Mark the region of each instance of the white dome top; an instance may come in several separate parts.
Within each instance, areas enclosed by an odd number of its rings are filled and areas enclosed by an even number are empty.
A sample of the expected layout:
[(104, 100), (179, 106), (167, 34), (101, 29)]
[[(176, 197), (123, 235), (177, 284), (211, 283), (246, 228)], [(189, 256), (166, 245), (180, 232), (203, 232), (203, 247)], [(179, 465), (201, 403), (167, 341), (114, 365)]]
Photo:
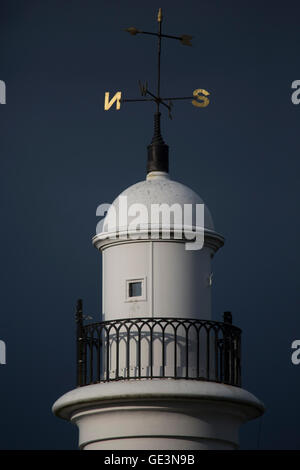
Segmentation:
[[(147, 179), (137, 183), (129, 187), (125, 190), (114, 200), (103, 221), (101, 231), (98, 230), (97, 235), (122, 232), (127, 229), (131, 222), (138, 217), (139, 221), (139, 228), (147, 229), (152, 228), (166, 228), (165, 224), (154, 225), (151, 219), (151, 208), (153, 204), (166, 204), (170, 207), (175, 204), (179, 205), (183, 214), (184, 205), (188, 204), (192, 205), (192, 217), (190, 223), (184, 222), (184, 226), (190, 226), (214, 232), (214, 226), (212, 218), (208, 208), (204, 205), (204, 226), (197, 224), (195, 204), (204, 204), (199, 195), (186, 186), (178, 182), (171, 180), (168, 173), (160, 172), (152, 172), (147, 175)], [(167, 228), (178, 228), (178, 223), (171, 218), (170, 222), (167, 224)], [(145, 216), (145, 212), (140, 212), (137, 208), (136, 204), (143, 205), (146, 209), (149, 217)], [(127, 212), (127, 219), (120, 218), (120, 214)], [(126, 198), (127, 210), (124, 211), (124, 201)], [(133, 210), (131, 214), (129, 210), (131, 206)], [(183, 227), (183, 217), (180, 226)], [(120, 206), (123, 210), (120, 213)], [(125, 195), (127, 197), (122, 199)]]

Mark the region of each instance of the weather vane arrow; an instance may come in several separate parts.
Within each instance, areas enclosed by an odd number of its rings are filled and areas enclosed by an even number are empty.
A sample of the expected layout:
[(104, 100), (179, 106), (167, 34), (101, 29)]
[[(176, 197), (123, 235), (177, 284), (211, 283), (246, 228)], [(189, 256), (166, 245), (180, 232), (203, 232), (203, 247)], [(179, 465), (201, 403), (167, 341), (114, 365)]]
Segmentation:
[(172, 113), (173, 101), (178, 100), (192, 100), (193, 106), (204, 108), (208, 106), (210, 93), (204, 89), (194, 89), (193, 96), (175, 97), (161, 97), (160, 92), (160, 86), (161, 42), (162, 38), (174, 39), (180, 41), (182, 45), (191, 46), (192, 36), (187, 35), (175, 36), (164, 34), (162, 32), (162, 9), (159, 8), (157, 19), (158, 23), (158, 32), (148, 32), (140, 30), (135, 27), (130, 27), (124, 30), (134, 36), (141, 34), (151, 35), (158, 37), (157, 66), (157, 79), (156, 94), (152, 93), (148, 88), (148, 83), (143, 84), (139, 80), (139, 87), (142, 98), (126, 99), (122, 98), (122, 92), (118, 91), (110, 100), (110, 93), (105, 91), (104, 110), (107, 111), (116, 103), (116, 110), (121, 109), (121, 103), (130, 102), (154, 102), (156, 105), (156, 112), (154, 116), (154, 135), (151, 143), (148, 147), (148, 170), (153, 171), (159, 169), (161, 171), (168, 171), (168, 147), (163, 141), (160, 130), (160, 104), (168, 109), (169, 118), (172, 119)]

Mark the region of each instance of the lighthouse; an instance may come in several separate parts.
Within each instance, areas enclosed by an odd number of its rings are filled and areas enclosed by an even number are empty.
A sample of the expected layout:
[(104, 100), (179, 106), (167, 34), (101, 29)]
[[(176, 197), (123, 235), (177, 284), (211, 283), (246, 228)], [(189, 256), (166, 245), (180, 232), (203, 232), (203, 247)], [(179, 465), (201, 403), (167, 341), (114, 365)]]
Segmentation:
[[(83, 313), (83, 302), (78, 300), (76, 312), (77, 332), (77, 387), (59, 398), (53, 406), (54, 414), (77, 425), (79, 430), (79, 448), (87, 450), (162, 449), (176, 450), (237, 449), (239, 445), (239, 430), (241, 425), (262, 415), (265, 407), (255, 396), (241, 387), (241, 330), (233, 324), (231, 312), (224, 312), (222, 323), (213, 319), (211, 304), (212, 267), (213, 257), (224, 244), (224, 238), (215, 228), (212, 215), (201, 197), (186, 185), (173, 180), (169, 170), (169, 149), (162, 136), (160, 106), (166, 105), (170, 114), (172, 105), (160, 96), (160, 54), (162, 37), (173, 38), (188, 46), (191, 37), (186, 35), (175, 37), (162, 34), (162, 15), (160, 10), (158, 16), (158, 33), (147, 33), (132, 27), (127, 30), (131, 34), (152, 34), (158, 37), (158, 83), (156, 95), (149, 91), (147, 84), (141, 87), (142, 96), (156, 104), (153, 138), (147, 149), (147, 167), (144, 179), (132, 185), (116, 197), (98, 227), (92, 242), (102, 257), (102, 314), (98, 322), (88, 322)], [(208, 104), (208, 91), (196, 89), (192, 98), (200, 108)], [(117, 98), (117, 108), (125, 101), (119, 91)]]

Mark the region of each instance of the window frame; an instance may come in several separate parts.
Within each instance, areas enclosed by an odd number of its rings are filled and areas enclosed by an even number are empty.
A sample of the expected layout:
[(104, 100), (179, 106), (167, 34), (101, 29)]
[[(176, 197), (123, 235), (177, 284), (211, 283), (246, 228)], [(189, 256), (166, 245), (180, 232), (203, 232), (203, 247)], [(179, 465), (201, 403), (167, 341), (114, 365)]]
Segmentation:
[[(125, 302), (129, 302), (144, 301), (147, 299), (146, 292), (146, 277), (142, 277), (144, 278), (136, 278), (126, 279), (125, 286)], [(141, 295), (139, 296), (129, 296), (129, 287), (131, 283), (135, 283), (140, 281), (141, 285)]]

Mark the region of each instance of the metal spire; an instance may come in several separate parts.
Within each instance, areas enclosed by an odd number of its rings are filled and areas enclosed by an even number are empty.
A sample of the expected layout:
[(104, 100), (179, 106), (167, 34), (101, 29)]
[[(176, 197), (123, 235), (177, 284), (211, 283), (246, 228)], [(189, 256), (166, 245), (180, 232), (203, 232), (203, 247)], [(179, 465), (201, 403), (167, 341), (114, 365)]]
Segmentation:
[[(161, 113), (159, 109), (160, 103), (160, 70), (161, 48), (162, 22), (162, 9), (160, 8), (158, 12), (158, 18), (157, 16), (158, 26), (158, 57), (157, 88), (156, 111), (154, 118), (154, 133), (151, 144), (147, 148), (148, 152), (147, 169), (147, 173), (154, 171), (160, 171), (169, 172), (169, 147), (165, 144), (161, 135), (160, 120)], [(171, 107), (169, 104), (169, 115), (171, 118)]]

